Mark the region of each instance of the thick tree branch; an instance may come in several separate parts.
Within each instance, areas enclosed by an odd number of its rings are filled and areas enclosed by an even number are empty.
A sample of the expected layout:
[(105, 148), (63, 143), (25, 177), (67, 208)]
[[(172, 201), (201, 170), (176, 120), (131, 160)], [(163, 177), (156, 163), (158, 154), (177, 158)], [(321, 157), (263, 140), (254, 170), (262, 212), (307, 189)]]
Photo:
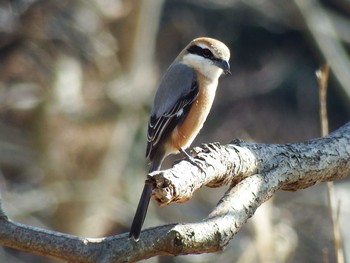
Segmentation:
[(308, 187), (318, 182), (331, 181), (347, 176), (349, 172), (350, 162), (350, 122), (338, 130), (323, 138), (314, 139), (303, 143), (283, 144), (263, 144), (249, 143), (236, 140), (231, 144), (224, 146), (217, 144), (204, 145), (194, 149), (196, 157), (205, 167), (206, 173), (201, 173), (200, 169), (184, 160), (168, 170), (155, 172), (149, 176), (149, 180), (155, 185), (154, 196), (160, 206), (174, 202), (182, 202), (191, 198), (195, 190), (203, 186), (216, 187), (232, 183), (233, 185), (247, 177), (259, 173), (266, 179), (273, 179), (277, 181), (277, 185), (273, 186), (285, 190), (295, 190)]
[(217, 187), (227, 184), (232, 185), (209, 216), (201, 222), (188, 224), (176, 224), (147, 229), (143, 231), (139, 242), (128, 239), (126, 233), (110, 237), (94, 239), (83, 238), (27, 226), (10, 221), (4, 214), (0, 216), (0, 244), (18, 249), (62, 259), (72, 262), (130, 262), (148, 258), (157, 255), (178, 255), (214, 252), (222, 249), (252, 215), (259, 206), (273, 195), (278, 189), (289, 190), (295, 190), (309, 187), (317, 182), (330, 181), (346, 177), (350, 172), (350, 122), (341, 128), (325, 137), (301, 143), (277, 145), (260, 144), (235, 141), (231, 144), (224, 146), (217, 144), (209, 144), (195, 150), (195, 156), (205, 170), (206, 174), (186, 161), (182, 161), (169, 170), (152, 173), (148, 178), (155, 185), (154, 196), (161, 206), (173, 202), (183, 202), (192, 197), (194, 191), (202, 186)]

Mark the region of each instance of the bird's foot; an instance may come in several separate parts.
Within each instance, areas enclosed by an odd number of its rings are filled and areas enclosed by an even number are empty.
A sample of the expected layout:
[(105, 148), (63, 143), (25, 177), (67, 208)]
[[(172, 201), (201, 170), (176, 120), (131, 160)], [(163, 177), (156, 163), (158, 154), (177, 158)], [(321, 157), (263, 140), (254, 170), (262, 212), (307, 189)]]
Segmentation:
[(187, 153), (184, 149), (180, 148), (179, 151), (186, 157), (187, 161), (188, 161), (193, 165), (200, 169), (203, 173), (205, 173), (204, 169), (201, 166), (192, 156)]

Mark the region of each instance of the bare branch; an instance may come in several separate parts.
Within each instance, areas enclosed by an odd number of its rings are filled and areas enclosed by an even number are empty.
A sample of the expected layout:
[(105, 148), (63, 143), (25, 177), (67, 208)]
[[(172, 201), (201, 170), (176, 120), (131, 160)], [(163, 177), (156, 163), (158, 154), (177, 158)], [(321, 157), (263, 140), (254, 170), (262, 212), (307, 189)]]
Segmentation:
[(174, 202), (182, 202), (191, 198), (195, 190), (203, 186), (216, 187), (229, 184), (234, 184), (253, 174), (261, 174), (267, 179), (275, 178), (279, 183), (274, 186), (285, 190), (296, 190), (308, 187), (318, 182), (330, 181), (348, 176), (350, 165), (349, 159), (350, 143), (350, 123), (326, 137), (312, 140), (303, 143), (285, 144), (260, 144), (237, 141), (232, 144), (224, 146), (217, 144), (204, 145), (200, 148), (195, 149), (197, 153), (196, 158), (206, 166), (205, 175), (197, 167), (190, 165), (185, 159), (171, 169), (150, 174), (149, 179), (155, 186), (154, 197), (160, 206)]
[(148, 178), (155, 184), (154, 196), (159, 204), (163, 205), (173, 202), (183, 202), (191, 198), (195, 190), (203, 186), (216, 187), (227, 184), (232, 185), (209, 216), (201, 222), (188, 224), (176, 224), (147, 229), (142, 232), (140, 240), (136, 242), (128, 238), (126, 233), (110, 237), (92, 239), (79, 237), (19, 224), (8, 220), (6, 216), (0, 217), (0, 244), (22, 250), (66, 260), (70, 262), (131, 262), (152, 257), (158, 255), (178, 255), (214, 252), (222, 249), (254, 213), (256, 209), (279, 189), (288, 190), (295, 190), (308, 187), (318, 182), (330, 181), (346, 177), (350, 172), (350, 122), (326, 137), (308, 141), (303, 143), (285, 144), (263, 144), (249, 143), (236, 140), (231, 144), (224, 146), (217, 144), (209, 144), (195, 150), (197, 159), (205, 167), (206, 173), (186, 161), (182, 161), (169, 170), (152, 173)]

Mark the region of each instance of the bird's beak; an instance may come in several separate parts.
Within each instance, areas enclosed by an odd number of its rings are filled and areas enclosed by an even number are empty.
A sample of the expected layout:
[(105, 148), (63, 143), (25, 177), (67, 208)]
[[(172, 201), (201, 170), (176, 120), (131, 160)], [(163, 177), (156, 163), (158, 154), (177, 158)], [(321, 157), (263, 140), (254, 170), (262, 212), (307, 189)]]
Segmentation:
[(225, 60), (217, 60), (215, 64), (220, 68), (223, 70), (224, 74), (231, 74), (229, 62)]

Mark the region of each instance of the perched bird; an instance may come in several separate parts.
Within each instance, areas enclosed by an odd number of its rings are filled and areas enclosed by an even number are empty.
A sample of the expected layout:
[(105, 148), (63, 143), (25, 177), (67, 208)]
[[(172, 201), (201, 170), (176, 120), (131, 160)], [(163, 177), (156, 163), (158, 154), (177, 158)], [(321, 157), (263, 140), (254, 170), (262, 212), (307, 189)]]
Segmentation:
[[(215, 95), (219, 77), (223, 73), (230, 73), (230, 68), (229, 64), (230, 52), (226, 45), (215, 39), (204, 37), (193, 39), (185, 48), (184, 48), (167, 70), (162, 79), (156, 93), (148, 125), (146, 157), (150, 160), (149, 174), (150, 173), (159, 169), (165, 157), (171, 154), (181, 152), (193, 163), (193, 159), (185, 151), (190, 145), (198, 134), (204, 123), (211, 108)], [(129, 237), (138, 240), (147, 211), (152, 191), (152, 185), (146, 182), (144, 187), (130, 231)]]

